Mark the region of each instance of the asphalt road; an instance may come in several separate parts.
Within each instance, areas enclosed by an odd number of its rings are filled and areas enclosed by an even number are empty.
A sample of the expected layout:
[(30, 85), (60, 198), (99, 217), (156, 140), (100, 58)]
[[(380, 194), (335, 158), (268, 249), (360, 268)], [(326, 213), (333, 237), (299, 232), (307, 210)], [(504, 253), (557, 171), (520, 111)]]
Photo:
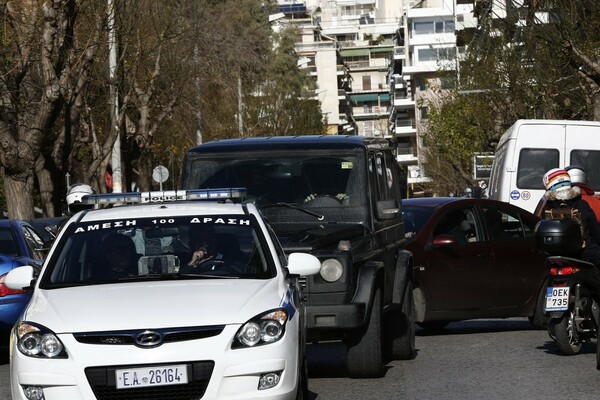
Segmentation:
[[(597, 400), (600, 387), (600, 372), (595, 369), (595, 343), (585, 345), (583, 354), (568, 357), (559, 355), (554, 344), (545, 331), (534, 330), (526, 319), (468, 321), (450, 324), (442, 333), (428, 334), (421, 330), (417, 330), (416, 344), (418, 351), (414, 360), (389, 362), (384, 378), (357, 380), (347, 378), (344, 347), (336, 343), (309, 345), (308, 352), (311, 400), (392, 399), (446, 400), (545, 399), (558, 399)], [(0, 359), (0, 400), (10, 400), (7, 358)]]

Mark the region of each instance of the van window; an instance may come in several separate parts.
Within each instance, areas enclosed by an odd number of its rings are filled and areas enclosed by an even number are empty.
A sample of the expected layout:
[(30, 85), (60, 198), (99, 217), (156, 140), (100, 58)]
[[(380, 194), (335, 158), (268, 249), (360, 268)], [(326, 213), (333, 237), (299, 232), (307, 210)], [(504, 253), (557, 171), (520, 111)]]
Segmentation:
[(543, 179), (543, 175), (550, 169), (559, 167), (559, 149), (522, 148), (519, 154), (519, 160), (517, 174), (517, 187), (520, 189), (537, 189), (544, 190)]
[(600, 151), (594, 150), (572, 150), (570, 154), (570, 165), (576, 165), (582, 167), (586, 172), (589, 182), (589, 186), (596, 191), (600, 191)]

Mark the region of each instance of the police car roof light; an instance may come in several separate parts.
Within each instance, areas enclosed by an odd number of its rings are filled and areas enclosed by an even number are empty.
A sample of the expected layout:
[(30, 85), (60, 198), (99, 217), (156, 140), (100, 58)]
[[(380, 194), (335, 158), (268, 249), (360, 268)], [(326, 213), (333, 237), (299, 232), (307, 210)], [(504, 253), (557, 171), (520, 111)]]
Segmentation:
[(82, 197), (82, 204), (100, 205), (119, 204), (144, 203), (155, 203), (194, 200), (217, 200), (240, 199), (246, 196), (247, 188), (221, 188), (219, 189), (176, 190), (165, 191), (137, 192), (100, 194), (87, 195)]

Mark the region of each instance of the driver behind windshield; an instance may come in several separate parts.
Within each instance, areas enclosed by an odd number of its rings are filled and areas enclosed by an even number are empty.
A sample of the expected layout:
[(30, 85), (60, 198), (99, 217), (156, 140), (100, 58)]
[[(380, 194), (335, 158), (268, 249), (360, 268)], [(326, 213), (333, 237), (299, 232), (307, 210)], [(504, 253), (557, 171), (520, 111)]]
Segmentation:
[(107, 279), (116, 279), (137, 274), (137, 262), (139, 258), (139, 254), (137, 254), (135, 244), (131, 238), (122, 234), (116, 233), (111, 233), (104, 237), (101, 243), (101, 252), (108, 262), (108, 266), (101, 271), (101, 277)]
[(191, 225), (189, 231), (189, 242), (192, 253), (191, 261), (179, 271), (182, 273), (190, 273), (204, 263), (211, 260), (221, 258), (217, 251), (216, 235), (212, 226), (198, 225)]

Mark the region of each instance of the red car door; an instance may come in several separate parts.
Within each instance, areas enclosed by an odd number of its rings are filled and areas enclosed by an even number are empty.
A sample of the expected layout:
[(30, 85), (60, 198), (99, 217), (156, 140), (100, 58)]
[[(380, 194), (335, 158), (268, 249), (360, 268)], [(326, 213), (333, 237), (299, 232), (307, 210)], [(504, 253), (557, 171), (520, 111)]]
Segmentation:
[[(425, 270), (420, 274), (422, 279), (426, 281), (423, 286), (427, 288), (426, 299), (428, 312), (443, 312), (485, 308), (493, 306), (497, 300), (496, 284), (493, 278), (495, 269), (493, 249), (490, 242), (486, 240), (474, 206), (450, 209), (440, 217), (436, 226), (433, 230), (432, 238), (425, 251)], [(459, 241), (449, 245), (436, 244), (437, 239), (445, 237), (440, 235), (455, 234), (447, 227), (456, 222), (461, 215), (465, 218), (460, 223), (467, 239), (460, 237)]]
[(546, 273), (543, 267), (544, 257), (541, 253), (535, 251), (535, 240), (533, 236), (534, 227), (533, 222), (521, 216), (520, 212), (501, 205), (484, 205), (482, 209), (489, 237), (495, 254), (496, 268), (494, 275), (493, 291), (497, 296), (495, 303), (495, 307), (521, 307), (530, 302), (535, 302)]

